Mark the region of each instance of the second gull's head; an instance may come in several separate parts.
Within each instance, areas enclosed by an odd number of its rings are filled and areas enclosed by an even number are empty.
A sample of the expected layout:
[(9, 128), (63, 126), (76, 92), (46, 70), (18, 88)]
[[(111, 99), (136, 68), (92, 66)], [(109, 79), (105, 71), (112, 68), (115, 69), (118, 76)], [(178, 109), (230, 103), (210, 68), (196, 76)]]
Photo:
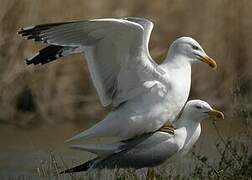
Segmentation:
[(187, 102), (184, 108), (183, 113), (186, 117), (190, 117), (191, 120), (199, 122), (204, 119), (209, 118), (213, 118), (224, 119), (224, 114), (220, 111), (213, 109), (209, 104), (204, 101), (200, 100), (191, 100)]

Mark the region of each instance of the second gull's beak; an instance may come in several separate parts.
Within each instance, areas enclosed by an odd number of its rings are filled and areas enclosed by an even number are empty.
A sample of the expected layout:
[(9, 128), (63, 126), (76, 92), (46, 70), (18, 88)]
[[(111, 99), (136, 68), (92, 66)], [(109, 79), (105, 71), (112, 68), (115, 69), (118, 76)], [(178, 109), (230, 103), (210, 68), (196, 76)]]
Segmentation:
[(208, 114), (210, 117), (224, 119), (224, 114), (220, 111), (213, 109), (214, 110), (210, 110), (208, 113)]
[(213, 59), (206, 55), (202, 56), (201, 55), (200, 60), (205, 63), (206, 63), (211, 67), (215, 69), (217, 68), (217, 64), (216, 63)]

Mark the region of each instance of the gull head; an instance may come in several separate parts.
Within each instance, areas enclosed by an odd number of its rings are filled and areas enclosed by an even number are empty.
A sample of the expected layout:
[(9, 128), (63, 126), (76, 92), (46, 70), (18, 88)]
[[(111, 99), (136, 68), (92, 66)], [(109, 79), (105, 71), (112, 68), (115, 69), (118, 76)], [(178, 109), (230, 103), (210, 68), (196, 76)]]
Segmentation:
[(179, 38), (173, 42), (169, 50), (169, 53), (179, 55), (187, 58), (180, 58), (190, 62), (190, 64), (202, 62), (207, 64), (214, 69), (217, 68), (217, 65), (215, 61), (207, 55), (203, 49), (197, 41), (192, 38), (188, 37), (183, 37)]
[(199, 122), (204, 119), (209, 118), (220, 119), (224, 119), (224, 114), (220, 111), (212, 108), (207, 102), (200, 100), (191, 100), (187, 102), (184, 108), (183, 113), (186, 117), (190, 117), (191, 120)]

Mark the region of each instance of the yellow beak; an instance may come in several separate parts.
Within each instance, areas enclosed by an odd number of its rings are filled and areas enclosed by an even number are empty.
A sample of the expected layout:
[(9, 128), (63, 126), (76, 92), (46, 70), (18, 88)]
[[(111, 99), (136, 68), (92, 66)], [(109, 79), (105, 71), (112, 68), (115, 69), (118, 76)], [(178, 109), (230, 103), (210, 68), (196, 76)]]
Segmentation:
[(217, 64), (213, 59), (206, 55), (201, 57), (200, 56), (200, 60), (205, 63), (206, 63), (211, 67), (215, 69), (217, 68)]
[(220, 111), (214, 109), (208, 112), (208, 114), (209, 116), (215, 118), (224, 119), (224, 114)]

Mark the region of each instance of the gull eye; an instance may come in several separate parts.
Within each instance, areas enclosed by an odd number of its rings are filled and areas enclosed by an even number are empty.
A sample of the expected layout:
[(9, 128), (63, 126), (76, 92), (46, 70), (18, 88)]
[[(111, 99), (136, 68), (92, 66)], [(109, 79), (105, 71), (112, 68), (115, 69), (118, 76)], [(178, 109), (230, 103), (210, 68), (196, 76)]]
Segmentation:
[(199, 47), (194, 45), (192, 45), (192, 49), (197, 50), (199, 50)]
[(198, 105), (194, 106), (198, 109), (202, 109), (202, 107)]

